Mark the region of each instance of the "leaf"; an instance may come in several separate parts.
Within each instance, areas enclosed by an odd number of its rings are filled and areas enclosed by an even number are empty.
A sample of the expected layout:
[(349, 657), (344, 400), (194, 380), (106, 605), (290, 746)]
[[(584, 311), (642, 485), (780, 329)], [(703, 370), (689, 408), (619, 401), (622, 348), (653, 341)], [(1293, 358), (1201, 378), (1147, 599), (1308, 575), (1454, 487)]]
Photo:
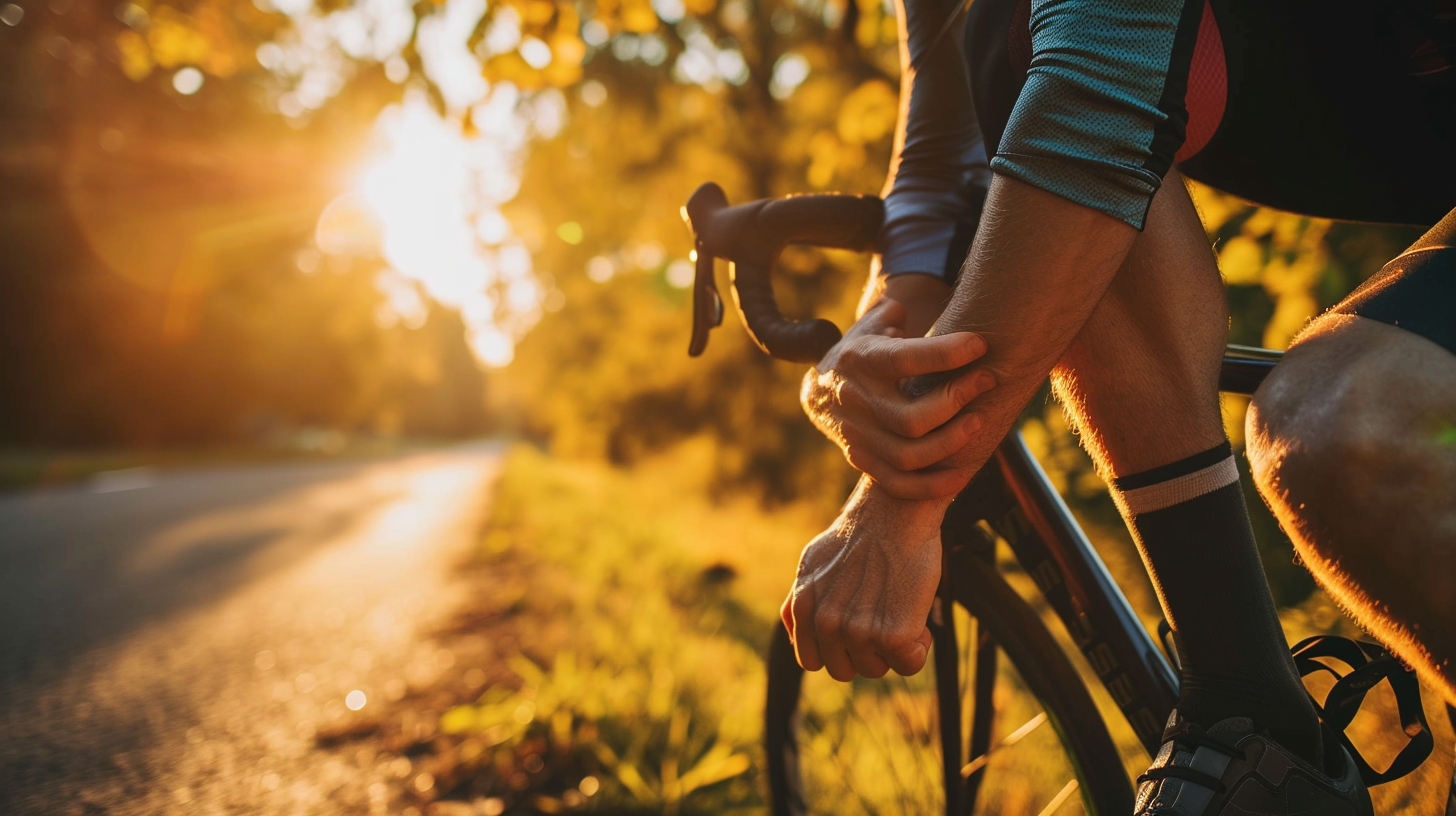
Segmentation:
[(611, 769), (614, 774), (627, 790), (641, 802), (645, 804), (655, 803), (661, 798), (648, 784), (637, 769), (635, 765), (629, 762), (623, 761)]
[(1218, 253), (1219, 266), (1228, 285), (1253, 285), (1260, 283), (1260, 276), (1264, 266), (1264, 250), (1258, 241), (1245, 235), (1238, 235), (1226, 242)]
[(874, 79), (863, 83), (848, 95), (841, 106), (837, 126), (838, 134), (845, 143), (859, 145), (877, 142), (894, 133), (899, 106), (896, 90), (886, 80)]
[(747, 755), (735, 753), (726, 745), (718, 744), (702, 756), (692, 769), (682, 775), (678, 782), (681, 792), (685, 796), (696, 790), (737, 776), (747, 771), (751, 766), (751, 761)]

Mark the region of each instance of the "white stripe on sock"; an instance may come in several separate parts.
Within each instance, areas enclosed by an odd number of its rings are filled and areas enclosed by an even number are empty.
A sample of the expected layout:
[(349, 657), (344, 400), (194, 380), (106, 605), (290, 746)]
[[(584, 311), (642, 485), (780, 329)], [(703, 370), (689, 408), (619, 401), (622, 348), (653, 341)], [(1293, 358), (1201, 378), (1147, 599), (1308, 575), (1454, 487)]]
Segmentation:
[(1239, 475), (1233, 455), (1219, 462), (1193, 473), (1148, 486), (1125, 491), (1112, 490), (1112, 495), (1121, 513), (1128, 518), (1166, 508), (1199, 497), (1239, 481)]

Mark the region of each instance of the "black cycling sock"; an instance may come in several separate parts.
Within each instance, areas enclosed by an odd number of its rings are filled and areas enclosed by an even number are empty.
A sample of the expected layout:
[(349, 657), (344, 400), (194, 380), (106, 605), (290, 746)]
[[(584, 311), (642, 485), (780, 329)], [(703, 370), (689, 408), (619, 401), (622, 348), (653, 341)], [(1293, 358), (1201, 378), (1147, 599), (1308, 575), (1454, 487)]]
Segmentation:
[(1283, 746), (1320, 767), (1322, 751), (1317, 715), (1296, 672), (1259, 559), (1231, 449), (1226, 442), (1210, 450), (1152, 470), (1115, 479), (1113, 495), (1133, 531), (1166, 617), (1174, 631), (1183, 674), (1179, 713), (1205, 729), (1228, 717), (1249, 717)]

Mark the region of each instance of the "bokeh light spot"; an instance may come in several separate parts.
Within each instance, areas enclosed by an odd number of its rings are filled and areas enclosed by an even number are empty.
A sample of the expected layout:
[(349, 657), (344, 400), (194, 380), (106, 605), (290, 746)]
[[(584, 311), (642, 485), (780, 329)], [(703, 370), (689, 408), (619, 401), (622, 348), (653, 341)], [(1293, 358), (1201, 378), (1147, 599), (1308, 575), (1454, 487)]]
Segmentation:
[(681, 259), (677, 259), (666, 268), (666, 278), (669, 284), (676, 288), (684, 289), (692, 286), (694, 282), (695, 272), (693, 264)]
[(580, 87), (580, 96), (584, 104), (594, 108), (599, 107), (607, 101), (608, 93), (605, 85), (596, 80), (589, 80)]
[(200, 90), (204, 82), (204, 76), (201, 71), (193, 67), (184, 67), (173, 74), (172, 85), (177, 92), (188, 96), (195, 94)]
[(587, 276), (596, 283), (604, 283), (614, 277), (616, 271), (615, 264), (606, 256), (598, 255), (589, 260), (587, 266)]
[(584, 41), (592, 47), (599, 47), (606, 43), (610, 37), (610, 32), (606, 25), (599, 20), (593, 19), (583, 25), (581, 35)]
[(525, 37), (521, 43), (518, 50), (522, 59), (533, 68), (540, 70), (550, 64), (552, 57), (551, 48), (543, 41), (534, 37)]
[(0, 22), (12, 27), (18, 25), (22, 20), (25, 14), (23, 8), (15, 4), (11, 3), (0, 7)]
[(580, 244), (584, 239), (584, 230), (580, 223), (575, 221), (569, 221), (563, 223), (558, 226), (556, 232), (559, 238), (566, 243), (574, 246)]
[(345, 702), (346, 707), (352, 711), (357, 711), (363, 708), (367, 702), (367, 698), (364, 692), (356, 689), (351, 691), (346, 695)]

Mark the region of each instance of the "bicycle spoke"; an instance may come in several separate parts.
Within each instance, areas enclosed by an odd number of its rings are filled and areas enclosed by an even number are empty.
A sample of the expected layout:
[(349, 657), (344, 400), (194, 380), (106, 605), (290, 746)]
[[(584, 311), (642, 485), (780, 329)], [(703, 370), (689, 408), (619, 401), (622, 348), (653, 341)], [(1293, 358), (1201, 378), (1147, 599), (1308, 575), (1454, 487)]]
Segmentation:
[(1078, 781), (1074, 778), (1067, 783), (1061, 790), (1046, 806), (1038, 816), (1052, 816), (1079, 787)]
[(1048, 720), (1046, 712), (1041, 712), (1005, 737), (988, 751), (965, 765), (961, 771), (962, 778), (967, 778), (984, 768), (994, 754), (1003, 749), (1014, 745), (1033, 732)]

